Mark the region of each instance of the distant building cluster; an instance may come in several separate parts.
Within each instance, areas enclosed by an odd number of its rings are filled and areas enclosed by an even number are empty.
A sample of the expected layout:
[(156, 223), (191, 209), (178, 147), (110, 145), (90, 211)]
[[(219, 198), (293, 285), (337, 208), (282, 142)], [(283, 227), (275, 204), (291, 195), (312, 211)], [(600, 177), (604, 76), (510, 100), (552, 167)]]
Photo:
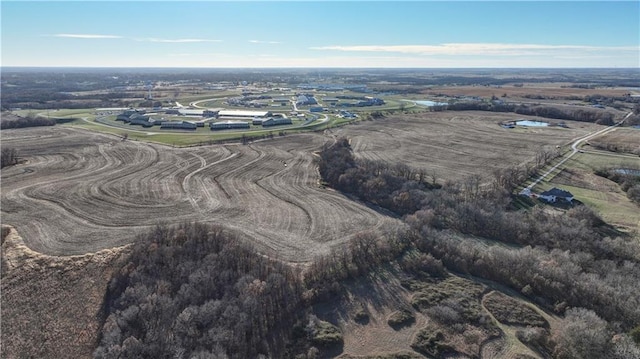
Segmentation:
[(330, 102), (333, 106), (340, 107), (359, 107), (380, 106), (385, 104), (385, 101), (379, 98), (375, 97), (366, 96), (362, 97), (352, 96), (336, 96), (336, 102), (332, 98)]
[(267, 107), (270, 103), (273, 97), (266, 95), (243, 95), (243, 96), (228, 98), (226, 102), (231, 106), (242, 107), (249, 107), (256, 108)]
[(292, 120), (283, 114), (274, 114), (269, 111), (232, 110), (210, 109), (191, 109), (182, 108), (178, 109), (169, 109), (165, 111), (166, 114), (182, 116), (200, 117), (203, 119), (192, 121), (168, 121), (163, 118), (154, 118), (141, 109), (127, 109), (117, 115), (116, 120), (133, 125), (138, 125), (144, 127), (160, 126), (161, 129), (171, 129), (194, 130), (198, 127), (204, 127), (207, 122), (210, 129), (215, 131), (219, 130), (236, 129), (249, 129), (252, 125), (256, 126), (269, 127), (285, 125), (293, 125)]
[(296, 105), (300, 106), (301, 105), (317, 105), (318, 103), (314, 96), (311, 94), (300, 94), (299, 96), (298, 94), (296, 101)]

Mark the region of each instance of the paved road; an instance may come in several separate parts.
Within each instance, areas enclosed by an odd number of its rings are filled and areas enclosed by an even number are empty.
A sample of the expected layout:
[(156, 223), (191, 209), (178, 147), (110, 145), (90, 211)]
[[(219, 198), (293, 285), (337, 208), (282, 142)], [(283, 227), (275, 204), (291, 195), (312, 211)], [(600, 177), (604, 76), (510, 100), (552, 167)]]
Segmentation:
[(614, 130), (614, 129), (623, 124), (626, 119), (634, 113), (630, 111), (621, 121), (613, 125), (587, 135), (583, 137), (576, 140), (571, 146), (572, 152), (569, 154), (558, 163), (539, 177), (524, 189), (521, 192), (521, 194), (529, 194), (532, 188), (547, 177), (577, 153), (581, 151), (577, 148), (583, 142), (596, 136), (604, 134)]

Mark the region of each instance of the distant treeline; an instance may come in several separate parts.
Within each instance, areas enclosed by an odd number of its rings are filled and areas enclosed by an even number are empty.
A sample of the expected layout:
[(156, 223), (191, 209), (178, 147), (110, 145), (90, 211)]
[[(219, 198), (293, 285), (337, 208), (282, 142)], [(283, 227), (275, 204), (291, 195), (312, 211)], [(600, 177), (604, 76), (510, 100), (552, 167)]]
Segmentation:
[(2, 119), (0, 122), (0, 129), (24, 128), (27, 127), (49, 126), (53, 126), (57, 123), (56, 119), (43, 117), (33, 116), (26, 117), (22, 117), (15, 119)]
[(18, 153), (16, 149), (15, 148), (7, 147), (3, 146), (1, 151), (0, 162), (0, 168), (2, 168), (13, 165), (18, 163)]
[(486, 102), (479, 102), (455, 102), (447, 105), (445, 109), (455, 111), (479, 111), (502, 112), (512, 112), (517, 114), (555, 119), (597, 123), (597, 124), (608, 125), (614, 124), (615, 117), (612, 113), (601, 110), (579, 109), (563, 109), (551, 106), (500, 103)]
[(0, 120), (0, 129), (8, 129), (21, 128), (32, 127), (49, 126), (53, 126), (57, 124), (61, 124), (71, 122), (78, 119), (71, 117), (57, 118), (34, 116), (28, 116), (26, 117), (21, 117), (8, 119), (4, 119)]

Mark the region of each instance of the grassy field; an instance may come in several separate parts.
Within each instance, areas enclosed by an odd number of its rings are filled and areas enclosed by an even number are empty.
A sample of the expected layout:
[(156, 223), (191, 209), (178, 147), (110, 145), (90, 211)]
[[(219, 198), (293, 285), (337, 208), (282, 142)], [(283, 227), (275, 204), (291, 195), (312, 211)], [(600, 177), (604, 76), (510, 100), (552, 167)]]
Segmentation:
[(607, 222), (624, 230), (634, 230), (640, 232), (640, 208), (629, 200), (626, 195), (615, 182), (599, 176), (594, 173), (598, 169), (621, 168), (633, 168), (640, 167), (640, 158), (622, 156), (616, 157), (591, 153), (579, 153), (566, 162), (551, 178), (538, 184), (533, 190), (537, 193), (556, 187), (566, 190), (574, 194), (575, 199), (596, 210), (603, 218)]

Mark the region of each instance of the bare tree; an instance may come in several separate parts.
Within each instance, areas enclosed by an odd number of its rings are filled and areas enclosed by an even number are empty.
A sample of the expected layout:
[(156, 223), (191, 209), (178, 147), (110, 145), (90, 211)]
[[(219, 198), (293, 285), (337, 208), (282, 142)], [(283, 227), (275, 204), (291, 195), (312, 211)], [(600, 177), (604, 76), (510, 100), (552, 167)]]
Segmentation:
[(18, 157), (17, 150), (14, 148), (2, 148), (1, 153), (0, 164), (0, 168), (2, 168), (16, 164), (18, 161)]

